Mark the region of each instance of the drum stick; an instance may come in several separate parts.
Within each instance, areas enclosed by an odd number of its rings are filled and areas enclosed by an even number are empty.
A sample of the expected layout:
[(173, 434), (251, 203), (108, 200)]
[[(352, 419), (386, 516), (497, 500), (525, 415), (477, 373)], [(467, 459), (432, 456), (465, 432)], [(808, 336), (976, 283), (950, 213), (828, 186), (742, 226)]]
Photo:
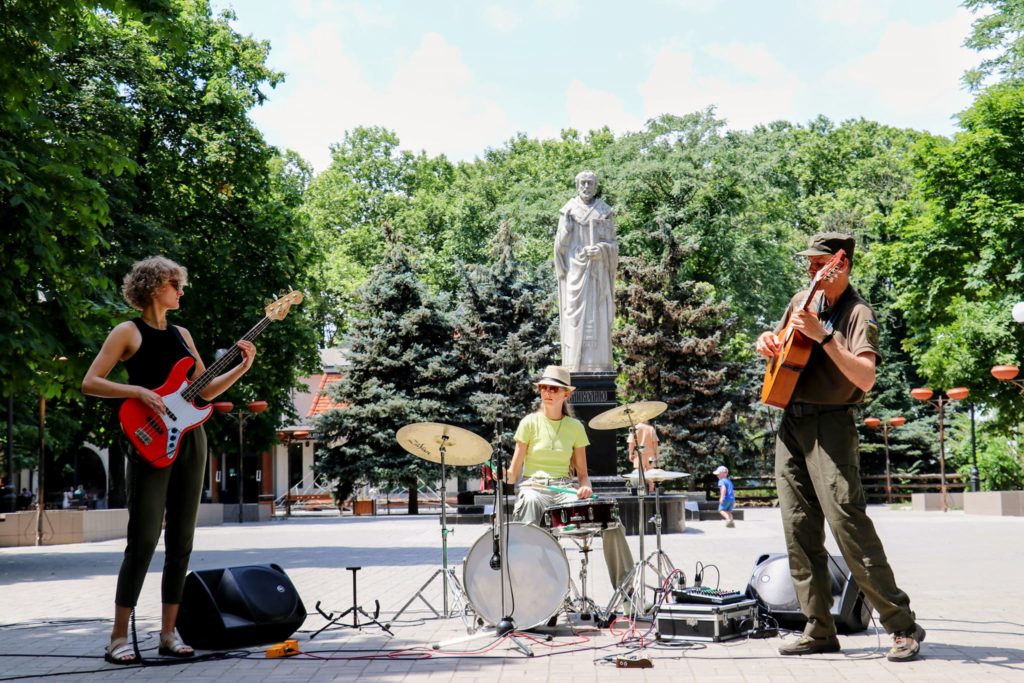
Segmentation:
[[(550, 485), (545, 486), (549, 490), (576, 495), (577, 494), (577, 490), (562, 487), (558, 487)], [(590, 495), (590, 499), (596, 499), (599, 497), (595, 494)]]

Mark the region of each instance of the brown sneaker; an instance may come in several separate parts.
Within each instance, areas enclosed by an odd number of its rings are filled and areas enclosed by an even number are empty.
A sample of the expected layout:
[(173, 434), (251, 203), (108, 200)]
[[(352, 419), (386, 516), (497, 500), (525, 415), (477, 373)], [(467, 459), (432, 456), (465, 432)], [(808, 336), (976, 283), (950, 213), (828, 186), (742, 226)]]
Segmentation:
[(838, 639), (835, 635), (823, 638), (814, 638), (809, 636), (803, 635), (796, 641), (788, 642), (779, 648), (779, 655), (799, 655), (833, 653), (841, 651), (840, 645)]
[(916, 623), (911, 631), (898, 631), (893, 633), (893, 645), (887, 655), (887, 660), (895, 662), (901, 662), (914, 660), (918, 657), (920, 649), (920, 643), (924, 641), (926, 635), (926, 631)]

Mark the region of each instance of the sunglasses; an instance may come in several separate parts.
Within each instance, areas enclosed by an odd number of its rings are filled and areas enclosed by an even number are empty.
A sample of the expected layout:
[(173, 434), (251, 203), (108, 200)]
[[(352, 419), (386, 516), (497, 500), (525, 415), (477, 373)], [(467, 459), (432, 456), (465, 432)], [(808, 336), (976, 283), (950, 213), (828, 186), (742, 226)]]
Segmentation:
[(168, 279), (167, 284), (171, 285), (175, 290), (179, 292), (183, 292), (184, 288), (179, 279)]
[(555, 392), (555, 393), (563, 391), (566, 388), (557, 386), (549, 385), (542, 384), (538, 386), (539, 391), (544, 392)]

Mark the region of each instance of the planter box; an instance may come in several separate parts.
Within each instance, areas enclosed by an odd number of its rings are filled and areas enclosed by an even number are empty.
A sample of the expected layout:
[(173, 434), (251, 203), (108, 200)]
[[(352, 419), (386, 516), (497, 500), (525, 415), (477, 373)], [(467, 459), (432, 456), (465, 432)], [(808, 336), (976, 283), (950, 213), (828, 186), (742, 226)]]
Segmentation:
[[(127, 509), (111, 509), (107, 510), (48, 510), (44, 512), (42, 541), (44, 545), (52, 545), (99, 541), (126, 537), (128, 514)], [(23, 546), (35, 545), (36, 533), (36, 510), (14, 513), (6, 513), (4, 522), (0, 526), (0, 547)]]
[[(942, 511), (942, 498), (941, 493), (914, 493), (911, 495), (912, 509), (915, 511)], [(964, 494), (948, 492), (947, 495), (949, 509), (963, 509), (964, 505)]]
[(965, 494), (964, 511), (969, 514), (974, 514), (996, 516), (1024, 516), (1024, 491), (987, 491), (985, 492), (969, 492)]
[(376, 500), (357, 500), (352, 503), (353, 515), (376, 515), (377, 511)]

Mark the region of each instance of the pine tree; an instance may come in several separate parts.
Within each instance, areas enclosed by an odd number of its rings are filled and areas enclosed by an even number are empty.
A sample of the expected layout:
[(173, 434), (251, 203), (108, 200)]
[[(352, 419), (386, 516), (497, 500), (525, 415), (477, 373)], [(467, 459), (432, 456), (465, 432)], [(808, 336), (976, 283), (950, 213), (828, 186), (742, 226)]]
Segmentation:
[(418, 479), (439, 480), (440, 466), (407, 453), (396, 441), (396, 431), (409, 423), (438, 422), (458, 425), (466, 422), (470, 411), (465, 395), (471, 379), (454, 349), (455, 330), (441, 302), (430, 295), (418, 279), (405, 249), (394, 241), (394, 233), (385, 230), (390, 246), (383, 263), (374, 269), (356, 306), (357, 317), (351, 324), (346, 339), (344, 377), (330, 389), (331, 396), (346, 407), (323, 414), (317, 425), (317, 439), (328, 446), (316, 463), (317, 473), (337, 481), (336, 496), (340, 503), (348, 497), (358, 482), (399, 483), (409, 488), (409, 514), (416, 514)]
[(493, 434), (500, 418), (502, 427), (494, 442), (508, 455), (512, 452), (514, 431), (520, 418), (535, 407), (536, 393), (532, 383), (541, 368), (557, 362), (557, 321), (554, 310), (554, 273), (549, 263), (535, 270), (514, 259), (513, 251), (515, 238), (507, 220), (502, 220), (493, 241), (493, 262), (488, 266), (472, 266), (467, 269), (459, 296), (459, 349), (467, 365), (474, 370), (477, 384), (470, 397), (477, 429), (483, 434)]
[(706, 283), (679, 280), (688, 251), (676, 241), (670, 228), (659, 222), (659, 231), (650, 237), (663, 246), (660, 262), (647, 262), (633, 256), (620, 260), (620, 286), (616, 292), (618, 310), (625, 323), (613, 336), (621, 355), (620, 373), (625, 377), (624, 394), (629, 400), (659, 400), (668, 403), (668, 409), (654, 421), (661, 444), (661, 466), (666, 469), (686, 471), (693, 475), (690, 484), (695, 486), (719, 464), (736, 465), (741, 453), (742, 434), (736, 422), (734, 405), (738, 398), (732, 387), (739, 375), (737, 367), (725, 359), (722, 341), (733, 329), (735, 318), (730, 314), (729, 303), (717, 300), (712, 286)]

